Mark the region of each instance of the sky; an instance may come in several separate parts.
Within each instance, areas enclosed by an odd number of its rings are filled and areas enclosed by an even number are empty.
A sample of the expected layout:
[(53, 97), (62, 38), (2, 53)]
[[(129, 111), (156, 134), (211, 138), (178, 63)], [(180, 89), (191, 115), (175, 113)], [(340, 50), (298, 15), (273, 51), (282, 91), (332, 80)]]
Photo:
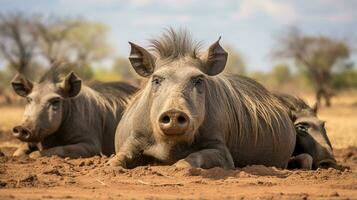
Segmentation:
[(0, 0), (0, 13), (15, 12), (23, 12), (27, 14), (36, 13), (47, 15), (54, 14), (66, 17), (80, 17), (98, 22), (104, 23), (110, 27), (109, 40), (115, 48), (114, 55), (127, 56), (129, 52), (128, 40), (144, 46), (147, 45), (147, 39), (157, 36), (167, 27), (180, 28), (185, 28), (190, 31), (194, 39), (202, 42), (207, 46), (222, 36), (222, 43), (231, 45), (242, 54), (249, 71), (270, 71), (274, 63), (269, 54), (275, 43), (275, 36), (291, 25), (297, 25), (305, 34), (326, 35), (343, 39), (353, 42), (357, 42), (357, 0), (245, 0), (122, 0)]

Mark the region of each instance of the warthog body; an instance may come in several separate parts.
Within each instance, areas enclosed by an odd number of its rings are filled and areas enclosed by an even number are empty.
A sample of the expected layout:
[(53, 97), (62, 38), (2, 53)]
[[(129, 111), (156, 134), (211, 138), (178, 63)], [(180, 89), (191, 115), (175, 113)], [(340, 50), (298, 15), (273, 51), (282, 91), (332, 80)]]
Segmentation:
[(325, 127), (325, 122), (320, 120), (317, 116), (317, 104), (312, 108), (309, 106), (300, 98), (285, 94), (275, 94), (281, 101), (286, 107), (290, 113), (290, 117), (294, 124), (297, 134), (296, 144), (293, 155), (294, 156), (289, 163), (289, 168), (316, 169), (320, 167), (338, 167), (336, 161), (334, 157), (331, 143), (327, 135)]
[(131, 43), (131, 54), (129, 58), (137, 73), (149, 79), (145, 86), (136, 94), (130, 102), (117, 129), (115, 142), (117, 155), (109, 162), (114, 166), (135, 167), (138, 161), (142, 161), (144, 157), (150, 157), (163, 164), (174, 164), (178, 167), (197, 167), (206, 168), (219, 167), (230, 168), (256, 164), (280, 167), (286, 167), (295, 145), (296, 134), (292, 123), (280, 102), (260, 84), (248, 78), (240, 76), (236, 77), (223, 75), (216, 75), (222, 72), (226, 64), (227, 54), (220, 45), (218, 41), (211, 45), (206, 55), (199, 55), (198, 47), (194, 45), (188, 34), (184, 32), (176, 33), (171, 29), (158, 40), (152, 40), (153, 54), (141, 47)]
[(119, 82), (103, 83), (94, 83), (87, 86), (82, 84), (81, 80), (72, 72), (64, 80), (60, 80), (61, 71), (59, 67), (52, 67), (48, 73), (43, 76), (39, 83), (32, 83), (23, 76), (18, 74), (12, 81), (13, 89), (20, 95), (27, 99), (27, 103), (21, 125), (14, 127), (13, 131), (15, 136), (21, 140), (28, 143), (23, 147), (18, 149), (14, 155), (20, 155), (28, 152), (30, 147), (36, 145), (40, 151), (36, 151), (30, 154), (31, 157), (57, 155), (63, 157), (88, 157), (100, 154), (110, 155), (114, 153), (114, 138), (116, 126), (121, 118), (128, 96), (134, 93), (136, 89), (128, 84)]

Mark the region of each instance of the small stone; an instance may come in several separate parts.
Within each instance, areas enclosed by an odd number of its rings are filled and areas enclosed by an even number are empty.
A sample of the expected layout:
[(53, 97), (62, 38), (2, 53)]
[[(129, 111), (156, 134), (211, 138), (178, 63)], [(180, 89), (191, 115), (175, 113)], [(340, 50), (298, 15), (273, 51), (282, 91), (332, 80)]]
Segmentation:
[(84, 166), (85, 164), (84, 160), (83, 162), (82, 160), (79, 164), (80, 167)]
[(86, 164), (84, 165), (89, 166), (94, 164), (93, 160), (89, 160), (84, 163)]
[(4, 187), (8, 184), (6, 182), (2, 181), (0, 181), (0, 188)]
[(332, 197), (336, 197), (340, 196), (338, 192), (333, 192), (328, 196)]

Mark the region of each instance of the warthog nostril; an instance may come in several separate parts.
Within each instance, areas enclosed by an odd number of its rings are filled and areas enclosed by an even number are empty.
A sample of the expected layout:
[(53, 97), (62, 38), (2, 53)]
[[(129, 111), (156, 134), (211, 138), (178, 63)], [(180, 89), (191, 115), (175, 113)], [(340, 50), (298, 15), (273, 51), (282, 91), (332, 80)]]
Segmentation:
[(26, 140), (30, 138), (31, 137), (31, 133), (28, 129), (21, 126), (17, 126), (13, 128), (13, 135), (17, 138), (21, 140)]
[(29, 139), (30, 135), (30, 133), (27, 129), (23, 129), (21, 133), (22, 133), (23, 138), (28, 139)]
[(161, 122), (166, 124), (170, 122), (170, 117), (168, 116), (164, 116), (163, 118), (162, 116)]
[(184, 112), (176, 110), (170, 110), (166, 112), (165, 112), (160, 116), (159, 121), (159, 125), (164, 134), (169, 135), (176, 135), (185, 134), (188, 128), (189, 122), (189, 117)]
[(178, 123), (183, 124), (187, 122), (187, 119), (185, 117), (181, 116), (180, 115), (177, 119)]
[(18, 127), (14, 127), (12, 131), (13, 131), (13, 134), (15, 137), (20, 134), (20, 128)]

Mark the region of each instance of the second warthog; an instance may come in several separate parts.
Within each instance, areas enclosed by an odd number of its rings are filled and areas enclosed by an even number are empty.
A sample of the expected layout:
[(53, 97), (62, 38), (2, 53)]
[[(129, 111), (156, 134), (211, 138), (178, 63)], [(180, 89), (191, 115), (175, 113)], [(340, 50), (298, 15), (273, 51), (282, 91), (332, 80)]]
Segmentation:
[(283, 104), (288, 110), (290, 117), (294, 124), (296, 129), (297, 135), (296, 144), (293, 156), (289, 163), (289, 168), (293, 168), (312, 169), (333, 167), (334, 168), (341, 168), (337, 164), (335, 157), (334, 157), (332, 145), (327, 135), (327, 132), (325, 128), (325, 122), (319, 119), (317, 115), (318, 108), (316, 103), (312, 108), (308, 105), (301, 99), (297, 97), (291, 95), (276, 93), (275, 95)]
[(211, 45), (207, 53), (202, 55), (199, 52), (199, 46), (194, 43), (185, 31), (177, 32), (170, 30), (157, 40), (151, 40), (152, 52), (148, 51), (136, 44), (130, 43), (131, 47), (130, 60), (133, 67), (140, 76), (148, 77), (147, 83), (130, 101), (116, 132), (116, 156), (109, 161), (114, 166), (135, 167), (138, 161), (142, 161), (143, 157), (150, 157), (163, 164), (174, 164), (179, 167), (197, 167), (206, 168), (219, 167), (230, 168), (258, 164), (285, 168), (294, 150), (296, 135), (293, 125), (280, 101), (261, 85), (249, 78), (218, 75), (224, 70), (228, 55), (220, 45), (218, 41)]
[(34, 145), (39, 151), (31, 152), (30, 157), (47, 156), (57, 155), (63, 157), (87, 157), (102, 154), (109, 156), (114, 153), (114, 136), (116, 127), (120, 119), (128, 98), (132, 94), (137, 90), (134, 87), (122, 82), (101, 83), (97, 82), (86, 86), (82, 82), (72, 71), (61, 81), (61, 68), (53, 66), (42, 78), (39, 83), (34, 83), (28, 80), (23, 76), (19, 74), (12, 80), (12, 85), (16, 93), (21, 96), (26, 98), (27, 102), (22, 123), (13, 128), (13, 134), (18, 138), (27, 143), (16, 151), (13, 155), (21, 155), (29, 152)]

